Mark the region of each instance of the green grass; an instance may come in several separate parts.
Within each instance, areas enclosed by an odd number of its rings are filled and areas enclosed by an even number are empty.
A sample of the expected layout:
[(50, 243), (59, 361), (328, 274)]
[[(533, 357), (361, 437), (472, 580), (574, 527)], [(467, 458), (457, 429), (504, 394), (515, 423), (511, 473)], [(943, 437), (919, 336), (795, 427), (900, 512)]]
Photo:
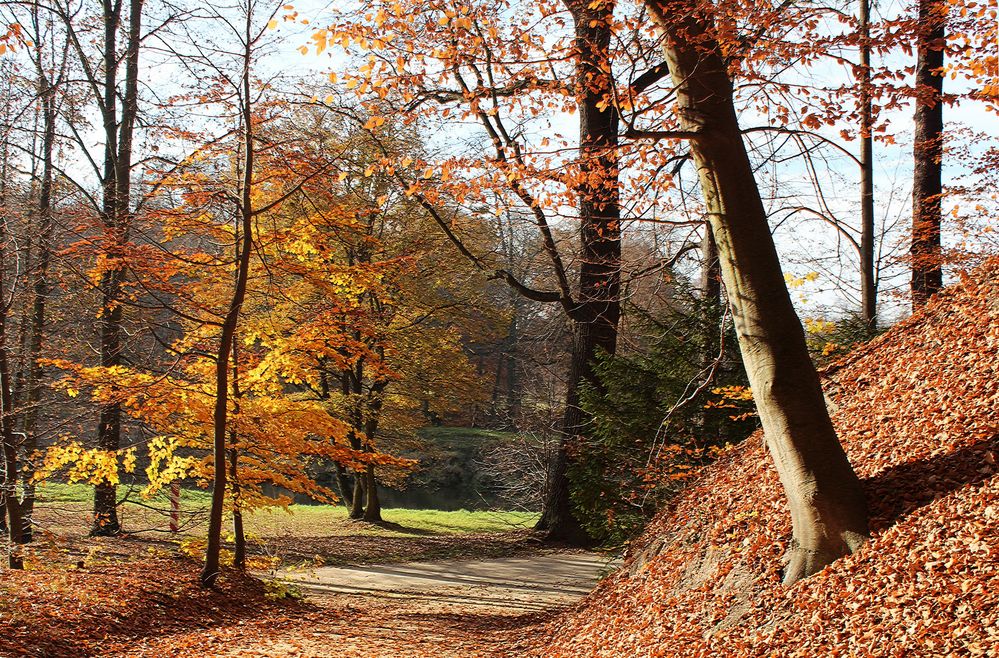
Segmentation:
[[(537, 521), (537, 514), (514, 511), (449, 511), (383, 508), (382, 515), (385, 523), (381, 525), (363, 523), (349, 520), (344, 505), (291, 505), (288, 512), (280, 508), (259, 510), (243, 515), (248, 534), (258, 537), (313, 537), (359, 535), (398, 537), (402, 536), (453, 535), (500, 532), (529, 528)], [(50, 483), (40, 484), (37, 489), (37, 515), (42, 524), (57, 526), (64, 531), (86, 533), (93, 488), (83, 484)], [(137, 504), (126, 503), (120, 511), (125, 531), (166, 529), (168, 520), (164, 515)], [(210, 492), (184, 488), (181, 498), (181, 509), (188, 511), (206, 511), (210, 502)], [(138, 502), (165, 510), (169, 504), (164, 492), (149, 500), (142, 500), (137, 490), (133, 498)], [(203, 527), (195, 526), (189, 529), (190, 534), (201, 535)], [(119, 489), (119, 497), (124, 493)]]
[(435, 443), (448, 445), (482, 443), (505, 443), (511, 441), (516, 435), (516, 433), (500, 431), (461, 427), (425, 427), (418, 431), (419, 436), (425, 440)]
[[(43, 482), (36, 486), (36, 498), (39, 503), (90, 503), (93, 498), (93, 485), (79, 483), (73, 484), (54, 482)], [(201, 505), (207, 506), (210, 502), (210, 492), (198, 489), (184, 488), (182, 492), (182, 501), (188, 505), (196, 506)], [(168, 496), (166, 491), (162, 491), (147, 500), (142, 498), (140, 494), (142, 486), (134, 486), (128, 498), (156, 505), (168, 503)], [(130, 485), (119, 485), (118, 493), (119, 499), (130, 489)]]
[(286, 535), (305, 537), (348, 535), (395, 536), (450, 535), (502, 532), (530, 528), (537, 520), (538, 514), (513, 511), (474, 511), (462, 510), (454, 511), (395, 509), (382, 509), (383, 525), (368, 524), (348, 520), (346, 509), (341, 505), (292, 505), (289, 512), (279, 509), (257, 511), (244, 518), (249, 533), (262, 537)]

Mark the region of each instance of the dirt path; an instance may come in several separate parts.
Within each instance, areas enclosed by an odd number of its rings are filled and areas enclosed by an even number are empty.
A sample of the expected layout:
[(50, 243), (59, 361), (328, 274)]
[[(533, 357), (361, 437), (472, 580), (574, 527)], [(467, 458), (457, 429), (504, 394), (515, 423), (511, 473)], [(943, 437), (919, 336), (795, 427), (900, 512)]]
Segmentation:
[(358, 594), (387, 599), (420, 600), (437, 604), (451, 604), (463, 606), (478, 614), (485, 611), (512, 613), (541, 612), (573, 603), (590, 591), (608, 567), (608, 558), (599, 554), (577, 553), (480, 560), (458, 560), (350, 567), (324, 567), (301, 571), (284, 571), (277, 574), (279, 578), (294, 583), (312, 594)]
[(179, 656), (259, 658), (509, 658), (518, 657), (540, 626), (559, 610), (581, 599), (610, 567), (608, 557), (589, 553), (544, 554), (511, 558), (458, 560), (350, 567), (323, 567), (305, 570), (284, 570), (275, 575), (303, 590), (306, 601), (290, 606), (280, 615), (250, 616), (223, 624), (146, 637), (130, 644), (127, 652), (106, 654), (109, 658)]

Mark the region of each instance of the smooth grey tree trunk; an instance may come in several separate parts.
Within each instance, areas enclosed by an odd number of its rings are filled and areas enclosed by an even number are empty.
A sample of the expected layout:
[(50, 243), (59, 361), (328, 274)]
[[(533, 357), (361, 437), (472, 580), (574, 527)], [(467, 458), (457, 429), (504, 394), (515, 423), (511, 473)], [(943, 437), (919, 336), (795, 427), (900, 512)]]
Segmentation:
[(718, 252), (721, 270), (742, 354), (770, 452), (779, 473), (791, 513), (793, 536), (783, 580), (790, 584), (817, 571), (838, 558), (858, 549), (868, 537), (866, 504), (861, 486), (838, 440), (827, 411), (816, 371), (807, 351), (804, 332), (788, 293), (766, 214), (736, 117), (733, 85), (703, 5), (693, 0), (646, 0), (647, 8), (666, 33), (665, 55), (677, 93), (677, 111), (684, 131), (675, 135), (689, 139)]

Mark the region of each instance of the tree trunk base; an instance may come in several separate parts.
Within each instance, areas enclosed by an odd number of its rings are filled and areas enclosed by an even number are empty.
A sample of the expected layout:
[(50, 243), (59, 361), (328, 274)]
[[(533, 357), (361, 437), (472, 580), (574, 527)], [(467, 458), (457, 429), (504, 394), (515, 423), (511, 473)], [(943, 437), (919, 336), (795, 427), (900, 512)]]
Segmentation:
[(95, 486), (94, 497), (94, 509), (93, 524), (89, 534), (93, 537), (112, 537), (121, 534), (121, 526), (117, 514), (117, 508), (116, 487), (104, 484), (100, 484)]
[(553, 519), (548, 515), (543, 515), (533, 529), (542, 534), (545, 542), (582, 548), (591, 547), (595, 544), (594, 540), (589, 536), (573, 515), (567, 514), (565, 518), (557, 518)]
[(858, 551), (867, 541), (868, 537), (852, 532), (847, 531), (836, 537), (836, 541), (831, 540), (825, 545), (815, 548), (808, 548), (801, 546), (794, 542), (784, 557), (785, 564), (782, 582), (784, 586), (789, 586), (802, 579), (817, 573), (840, 558)]

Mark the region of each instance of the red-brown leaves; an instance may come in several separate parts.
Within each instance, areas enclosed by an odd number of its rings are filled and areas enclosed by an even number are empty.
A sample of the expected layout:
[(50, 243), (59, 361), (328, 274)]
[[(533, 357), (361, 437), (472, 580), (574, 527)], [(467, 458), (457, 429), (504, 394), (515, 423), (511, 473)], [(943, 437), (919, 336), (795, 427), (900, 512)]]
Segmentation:
[(790, 535), (788, 516), (776, 477), (757, 435), (705, 472), (673, 510), (664, 513), (632, 550), (627, 568), (607, 581), (576, 611), (549, 625), (549, 635), (536, 643), (536, 656), (668, 656), (989, 655), (999, 643), (999, 480), (995, 477), (999, 435), (999, 264), (995, 258), (960, 284), (938, 295), (924, 311), (827, 369), (825, 383), (839, 435), (866, 487), (872, 514), (872, 541), (860, 551), (787, 590), (780, 585), (780, 560)]

